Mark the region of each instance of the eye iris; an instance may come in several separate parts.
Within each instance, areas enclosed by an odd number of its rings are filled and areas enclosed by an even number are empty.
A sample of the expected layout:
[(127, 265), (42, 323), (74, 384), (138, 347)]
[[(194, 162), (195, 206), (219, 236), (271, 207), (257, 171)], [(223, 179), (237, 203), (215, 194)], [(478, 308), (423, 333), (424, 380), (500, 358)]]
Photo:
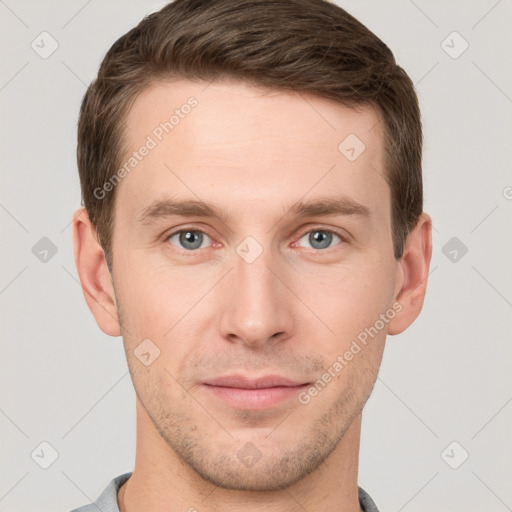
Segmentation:
[[(332, 241), (332, 233), (327, 232), (323, 231), (312, 231), (309, 236), (309, 241), (315, 249), (322, 249), (328, 247)], [(320, 246), (315, 246), (316, 242), (320, 244)]]
[(181, 245), (187, 250), (191, 250), (199, 248), (202, 244), (202, 239), (203, 235), (196, 231), (185, 231), (180, 233), (179, 240)]

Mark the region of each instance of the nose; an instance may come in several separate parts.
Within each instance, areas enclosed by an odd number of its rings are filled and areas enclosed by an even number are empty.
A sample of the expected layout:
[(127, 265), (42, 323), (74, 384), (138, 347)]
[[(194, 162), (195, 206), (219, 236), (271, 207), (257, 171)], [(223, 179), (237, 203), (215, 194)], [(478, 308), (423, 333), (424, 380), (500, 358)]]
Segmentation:
[(264, 251), (255, 261), (249, 263), (235, 253), (234, 260), (234, 268), (230, 273), (229, 278), (225, 280), (220, 309), (221, 313), (219, 326), (223, 339), (244, 344), (251, 348), (257, 348), (269, 343), (281, 342), (293, 335), (294, 325), (294, 296), (280, 279), (286, 280), (285, 276), (281, 277), (276, 265), (268, 251)]

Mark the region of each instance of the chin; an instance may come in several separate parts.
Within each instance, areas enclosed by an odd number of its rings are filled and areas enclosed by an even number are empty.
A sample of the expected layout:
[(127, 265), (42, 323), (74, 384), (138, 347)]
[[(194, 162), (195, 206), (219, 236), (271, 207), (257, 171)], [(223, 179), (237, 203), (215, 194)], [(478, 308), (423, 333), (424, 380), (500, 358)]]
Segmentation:
[(278, 469), (270, 472), (267, 468), (258, 470), (250, 469), (243, 471), (236, 471), (232, 470), (222, 472), (217, 469), (211, 472), (207, 471), (196, 471), (202, 479), (218, 487), (228, 490), (254, 492), (265, 492), (282, 490), (291, 486), (299, 481), (306, 476), (309, 472), (299, 472), (295, 469), (292, 474), (284, 472)]

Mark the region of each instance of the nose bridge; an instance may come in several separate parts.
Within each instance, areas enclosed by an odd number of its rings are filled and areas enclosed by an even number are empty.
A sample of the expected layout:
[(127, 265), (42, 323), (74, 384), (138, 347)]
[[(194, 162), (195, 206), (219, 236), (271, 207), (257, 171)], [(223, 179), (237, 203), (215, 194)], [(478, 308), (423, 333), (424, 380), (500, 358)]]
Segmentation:
[(234, 269), (230, 274), (230, 280), (226, 284), (225, 302), (222, 309), (221, 330), (224, 337), (232, 340), (236, 339), (248, 345), (255, 346), (262, 345), (275, 335), (281, 334), (281, 338), (289, 336), (293, 327), (293, 315), (291, 309), (293, 305), (286, 297), (286, 290), (270, 269), (277, 266), (274, 256), (270, 248), (264, 249), (254, 240), (246, 239), (237, 248), (233, 258)]

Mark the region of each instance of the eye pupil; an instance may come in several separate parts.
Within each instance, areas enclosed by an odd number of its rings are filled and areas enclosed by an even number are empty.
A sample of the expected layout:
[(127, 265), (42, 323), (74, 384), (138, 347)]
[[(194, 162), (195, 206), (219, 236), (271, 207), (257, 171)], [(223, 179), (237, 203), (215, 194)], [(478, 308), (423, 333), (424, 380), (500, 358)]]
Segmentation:
[(185, 249), (189, 250), (193, 250), (199, 248), (202, 244), (202, 234), (196, 231), (183, 231), (180, 235), (179, 239), (180, 243)]
[(332, 241), (332, 233), (317, 230), (311, 232), (309, 237), (309, 241), (313, 248), (318, 249), (323, 249), (328, 248)]

